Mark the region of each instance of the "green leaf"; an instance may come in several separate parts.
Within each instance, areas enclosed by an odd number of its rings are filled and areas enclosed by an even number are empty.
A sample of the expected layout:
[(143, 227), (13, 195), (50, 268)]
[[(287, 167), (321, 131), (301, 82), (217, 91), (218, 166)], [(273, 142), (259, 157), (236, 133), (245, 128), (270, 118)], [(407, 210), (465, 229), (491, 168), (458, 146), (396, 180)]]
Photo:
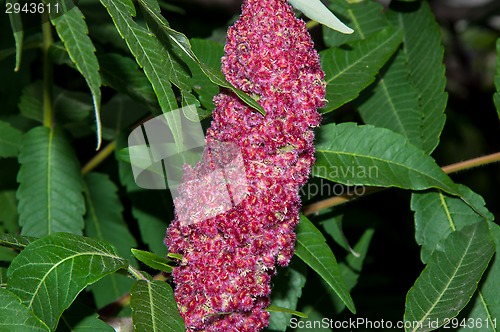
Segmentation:
[(134, 324), (134, 331), (139, 332), (162, 332), (166, 331), (173, 332), (185, 332), (184, 322), (178, 311), (177, 307), (171, 287), (166, 283), (162, 281), (151, 281), (139, 280), (133, 287), (131, 293), (131, 300), (132, 316)]
[(0, 330), (4, 331), (17, 332), (50, 331), (49, 327), (36, 317), (31, 310), (21, 303), (21, 299), (11, 292), (3, 288), (0, 288), (0, 303), (3, 303), (0, 307)]
[(419, 148), (423, 147), (422, 138), (419, 125), (422, 116), (419, 108), (417, 91), (414, 87), (408, 80), (409, 73), (405, 64), (405, 57), (399, 52), (386, 66), (378, 75), (378, 80), (373, 89), (366, 90), (359, 100), (358, 110), (365, 123), (368, 124), (389, 129), (404, 136), (415, 146)]
[(100, 89), (101, 83), (101, 79), (99, 73), (99, 66), (95, 52), (94, 46), (88, 35), (88, 28), (85, 22), (84, 16), (78, 7), (74, 6), (72, 0), (64, 0), (60, 1), (52, 0), (44, 0), (44, 4), (50, 4), (53, 6), (57, 3), (62, 12), (53, 11), (49, 13), (51, 21), (55, 28), (67, 51), (70, 58), (85, 79), (91, 92), (93, 101), (96, 121), (97, 145), (98, 150), (102, 142), (101, 132), (100, 113), (101, 93)]
[(132, 18), (136, 14), (133, 2), (130, 0), (114, 1), (110, 0), (101, 0), (101, 2), (106, 8), (122, 38), (123, 38), (137, 62), (143, 69), (145, 74), (151, 83), (161, 108), (164, 113), (179, 108), (169, 80), (170, 74), (170, 68), (164, 64), (164, 60), (167, 56), (167, 52), (165, 48), (156, 37), (149, 31), (135, 22)]
[(114, 53), (108, 53), (99, 57), (99, 61), (101, 66), (101, 72), (103, 83), (104, 85), (109, 86), (122, 93), (126, 94), (135, 100), (154, 108), (159, 107), (155, 93), (148, 79), (144, 74), (135, 61), (130, 58)]
[(342, 277), (335, 257), (322, 234), (305, 216), (301, 215), (299, 224), (297, 227), (297, 236), (295, 254), (322, 277), (346, 305), (351, 312), (355, 313), (355, 307), (344, 280)]
[[(129, 259), (134, 259), (130, 253), (130, 249), (138, 244), (130, 232), (122, 216), (123, 209), (117, 193), (117, 188), (107, 175), (96, 173), (90, 173), (85, 178), (85, 190), (87, 206), (87, 215), (85, 219), (85, 235), (98, 240), (106, 241), (113, 245), (117, 252), (120, 256)], [(132, 280), (116, 274), (112, 274), (101, 280), (90, 288), (93, 292), (97, 307), (100, 308), (118, 298), (128, 291), (132, 285)]]
[(17, 130), (18, 129), (12, 127), (9, 123), (0, 120), (0, 157), (17, 157), (19, 153), (21, 137), (22, 135), (21, 131)]
[(172, 208), (173, 204), (170, 197), (166, 191), (159, 191), (145, 190), (137, 186), (135, 182), (130, 164), (120, 160), (118, 156), (120, 150), (126, 146), (125, 136), (121, 136), (118, 140), (116, 150), (115, 148), (116, 159), (119, 160), (119, 171), (120, 181), (126, 189), (128, 196), (132, 203), (132, 213), (135, 219), (137, 219), (142, 241), (148, 245), (150, 250), (160, 256), (165, 256), (167, 253), (167, 249), (163, 242), (166, 229), (170, 220), (174, 219)]
[(344, 233), (342, 225), (343, 223), (342, 219), (343, 215), (341, 215), (321, 221), (320, 223), (327, 234), (331, 236), (337, 244), (341, 246), (344, 249), (352, 254), (356, 255), (353, 249), (350, 245)]
[(395, 3), (394, 10), (389, 11), (388, 18), (394, 25), (399, 26), (405, 31), (403, 47), (400, 55), (404, 57), (409, 74), (407, 78), (416, 90), (421, 118), (419, 128), (423, 150), (430, 154), (439, 143), (439, 138), (445, 122), (446, 117), (444, 113), (447, 102), (445, 67), (443, 63), (444, 49), (441, 40), (440, 28), (435, 20), (427, 2), (418, 2), (418, 10), (408, 10), (416, 4), (404, 3)]
[(103, 321), (99, 319), (97, 314), (90, 308), (82, 304), (81, 301), (76, 300), (69, 309), (64, 312), (61, 318), (58, 326), (56, 332), (111, 332), (115, 331), (114, 329)]
[(443, 241), (441, 250), (436, 250), (432, 255), (426, 267), (407, 294), (404, 320), (412, 323), (404, 329), (408, 331), (429, 331), (435, 329), (445, 324), (445, 319), (454, 318), (468, 302), (475, 291), (479, 281), (495, 251), (495, 247), (486, 222), (482, 221), (472, 225), (466, 226), (460, 230), (453, 232)]
[(0, 191), (0, 232), (15, 234), (19, 232), (19, 228), (18, 221), (19, 218), (17, 210), (17, 205), (16, 192), (13, 190), (7, 190), (3, 191)]
[[(305, 314), (301, 312), (278, 306), (272, 305), (270, 305), (270, 306), (266, 308), (266, 311), (273, 313), (280, 313), (290, 315), (290, 316), (293, 315), (303, 318), (305, 318), (309, 317)], [(271, 329), (273, 329), (272, 325), (268, 327)]]
[(500, 279), (500, 258), (497, 250), (500, 248), (500, 226), (494, 223), (489, 223), (491, 233), (492, 233), (496, 246), (497, 252), (494, 258), (490, 264), (485, 276), (483, 278), (481, 284), (472, 300), (470, 301), (468, 307), (462, 312), (466, 312), (470, 307), (470, 311), (467, 317), (463, 317), (470, 323), (471, 318), (474, 322), (466, 328), (460, 328), (458, 331), (468, 332), (473, 331), (487, 331), (496, 332), (500, 331), (500, 327), (498, 324), (498, 317), (500, 317), (500, 299), (498, 295), (498, 282)]
[(323, 33), (325, 44), (329, 47), (333, 47), (359, 40), (365, 39), (371, 35), (387, 27), (388, 23), (383, 13), (384, 8), (381, 4), (375, 1), (344, 1), (330, 0), (330, 8), (333, 12), (338, 13), (345, 23), (354, 29), (354, 33), (350, 35), (340, 34), (330, 29), (326, 28), (323, 29)]
[(128, 132), (133, 125), (146, 118), (147, 115), (150, 114), (150, 110), (145, 102), (138, 102), (124, 94), (119, 93), (112, 97), (107, 103), (102, 105), (102, 114), (103, 138), (107, 140), (114, 140), (124, 131)]
[(150, 267), (157, 270), (169, 273), (172, 272), (173, 268), (170, 264), (172, 264), (172, 261), (160, 256), (150, 252), (136, 249), (130, 249), (135, 258)]
[(158, 12), (159, 11), (150, 7), (147, 2), (151, 3), (151, 1), (143, 0), (138, 0), (141, 5), (150, 16), (158, 25), (162, 30), (171, 40), (178, 47), (193, 61), (199, 64), (200, 68), (213, 83), (229, 89), (237, 95), (242, 101), (262, 114), (265, 115), (265, 111), (257, 101), (242, 91), (236, 88), (226, 80), (223, 74), (218, 70), (216, 70), (200, 61), (192, 50), (190, 43), (187, 37), (183, 34), (170, 28), (164, 19)]
[(372, 35), (366, 39), (357, 41), (350, 44), (348, 48), (337, 48), (333, 47), (320, 53), (322, 66), (325, 72), (325, 80), (327, 84), (327, 91), (326, 98), (330, 101), (322, 110), (322, 112), (329, 112), (356, 98), (362, 90), (375, 80), (375, 76), (380, 69), (397, 49), (401, 43), (403, 35), (401, 30), (396, 30), (391, 27), (387, 28)]
[[(16, 47), (16, 58), (15, 71), (17, 72), (20, 67), (23, 48), (23, 41), (24, 37), (23, 24), (21, 16), (21, 11), (16, 13), (15, 9), (8, 13), (9, 18), (11, 27), (15, 41)], [(18, 2), (14, 0), (6, 0), (6, 4), (13, 4)]]
[(107, 243), (67, 233), (56, 233), (40, 239), (27, 246), (13, 261), (8, 270), (8, 289), (20, 297), (23, 304), (33, 311), (52, 331), (56, 326), (63, 311), (69, 307), (76, 297), (86, 286), (95, 282), (105, 276), (127, 266), (127, 261), (118, 256), (112, 247)]
[[(444, 193), (438, 190), (433, 190), (429, 191), (412, 193), (411, 208), (415, 213), (415, 235), (417, 243), (422, 246), (421, 253), (421, 258), (422, 262), (426, 263), (434, 251), (441, 249), (440, 241), (445, 238), (451, 233), (464, 227), (483, 220), (483, 217), (478, 214), (459, 198)], [(464, 195), (468, 195), (468, 200), (477, 202), (475, 206), (482, 206), (484, 210), (485, 203), (481, 196), (477, 195), (469, 189), (463, 186)], [(483, 214), (490, 214), (486, 209)]]
[(316, 21), (321, 24), (329, 28), (340, 32), (345, 34), (349, 34), (353, 33), (353, 30), (344, 24), (331, 12), (328, 9), (320, 0), (289, 0), (289, 3), (296, 9), (302, 12), (306, 16), (312, 20)]
[(432, 188), (437, 188), (458, 196), (458, 189), (448, 176), (437, 166), (432, 158), (414, 146), (410, 144), (401, 136), (386, 129), (369, 126), (359, 126), (353, 123), (342, 123), (337, 125), (331, 124), (320, 127), (318, 135), (318, 142), (316, 146), (316, 162), (313, 168), (314, 176), (349, 185), (360, 185), (389, 187), (393, 186), (406, 189), (421, 190)]
[(497, 92), (494, 95), (494, 101), (499, 118), (500, 118), (500, 37), (497, 41), (496, 46), (496, 63), (497, 67), (495, 79), (495, 84)]
[[(198, 96), (201, 103), (206, 109), (210, 111), (214, 109), (213, 97), (219, 93), (219, 87), (210, 80), (203, 72), (198, 64), (194, 64), (191, 62), (189, 63), (192, 76), (190, 80), (192, 88)], [(191, 40), (192, 49), (202, 63), (203, 63), (217, 70), (220, 70), (221, 64), (221, 59), (224, 54), (224, 45), (216, 42), (204, 39), (197, 39), (195, 38)]]
[(83, 195), (83, 185), (78, 162), (71, 146), (59, 129), (50, 130), (45, 127), (35, 127), (23, 136), (19, 160), (21, 167), (18, 176), (19, 187), (17, 193), (17, 197), (19, 201), (18, 209), (20, 217), (19, 223), (22, 227), (22, 234), (31, 236), (40, 237), (58, 232), (67, 232), (77, 234), (82, 234), (85, 207)]
[(22, 250), (28, 245), (32, 242), (36, 240), (36, 238), (17, 235), (15, 234), (1, 234), (0, 237), (0, 245), (18, 250)]
[(288, 267), (279, 271), (277, 277), (273, 278), (273, 285), (271, 299), (272, 305), (265, 309), (271, 313), (268, 329), (275, 331), (286, 331), (293, 314), (300, 317), (308, 316), (296, 311), (298, 301), (302, 295), (302, 291), (307, 279), (307, 268), (303, 262), (294, 257)]

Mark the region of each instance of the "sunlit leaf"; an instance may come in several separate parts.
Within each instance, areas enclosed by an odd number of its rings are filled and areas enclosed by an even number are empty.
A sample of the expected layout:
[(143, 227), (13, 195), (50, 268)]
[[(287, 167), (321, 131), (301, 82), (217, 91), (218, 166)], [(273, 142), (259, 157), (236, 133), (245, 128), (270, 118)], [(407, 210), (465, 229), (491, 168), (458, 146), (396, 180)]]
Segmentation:
[(134, 331), (139, 332), (162, 332), (166, 331), (177, 332), (185, 332), (184, 322), (178, 311), (171, 286), (166, 283), (161, 281), (151, 281), (139, 280), (133, 287), (131, 293), (131, 298), (132, 316), (134, 324)]
[(427, 331), (436, 329), (444, 324), (446, 318), (450, 319), (456, 316), (469, 301), (476, 289), (479, 281), (495, 251), (495, 247), (486, 221), (482, 221), (472, 225), (466, 226), (459, 230), (451, 233), (443, 242), (441, 248), (433, 253), (426, 267), (407, 294), (404, 320), (410, 323), (405, 327), (405, 331)]
[(353, 30), (340, 21), (320, 0), (288, 0), (293, 7), (300, 11), (306, 16), (312, 20), (316, 21), (332, 29), (340, 32), (345, 34), (349, 34), (353, 33)]
[(336, 258), (327, 243), (320, 231), (305, 217), (301, 214), (300, 222), (297, 228), (297, 236), (295, 254), (322, 277), (346, 305), (351, 312), (355, 313), (355, 307), (344, 280), (340, 273)]
[(118, 256), (114, 250), (109, 244), (92, 239), (66, 233), (57, 233), (38, 240), (27, 246), (13, 261), (8, 270), (8, 290), (19, 296), (25, 305), (52, 330), (56, 327), (63, 311), (69, 307), (76, 297), (86, 286), (95, 282), (105, 276), (127, 265), (127, 261)]
[(85, 205), (83, 195), (83, 183), (80, 172), (78, 161), (71, 146), (61, 131), (56, 128), (51, 130), (44, 127), (35, 127), (23, 136), (19, 160), (21, 168), (17, 177), (20, 184), (17, 192), (19, 217), (19, 222), (22, 227), (22, 234), (38, 237), (59, 232), (67, 232), (77, 234), (82, 234)]

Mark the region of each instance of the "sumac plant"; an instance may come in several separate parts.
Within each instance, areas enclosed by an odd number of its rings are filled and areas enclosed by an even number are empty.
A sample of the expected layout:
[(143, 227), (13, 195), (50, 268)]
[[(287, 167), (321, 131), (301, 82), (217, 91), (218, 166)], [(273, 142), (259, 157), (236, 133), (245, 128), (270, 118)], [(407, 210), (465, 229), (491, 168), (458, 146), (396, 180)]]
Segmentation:
[[(500, 263), (494, 254), (500, 242), (500, 230), (487, 206), (498, 196), (498, 167), (473, 168), (499, 161), (498, 136), (499, 93), (489, 94), (482, 113), (474, 111), (470, 118), (486, 117), (494, 133), (455, 113), (458, 88), (446, 77), (444, 41), (453, 39), (446, 27), (440, 27), (426, 1), (331, 0), (265, 0), (244, 0), (233, 18), (220, 12), (207, 12), (186, 1), (142, 0), (5, 0), (0, 19), (0, 331), (276, 331), (385, 330), (428, 331), (444, 328), (457, 331), (500, 331)], [(203, 142), (183, 152), (184, 140), (194, 140), (184, 121), (198, 124)], [(157, 173), (146, 174), (154, 185), (146, 187), (135, 171), (139, 164), (147, 169), (154, 163)], [(500, 90), (500, 46), (498, 42), (496, 75), (492, 65), (489, 76)], [(137, 131), (147, 137), (141, 146), (130, 143)], [(162, 124), (149, 136), (154, 119)], [(161, 138), (172, 137), (174, 145)]]

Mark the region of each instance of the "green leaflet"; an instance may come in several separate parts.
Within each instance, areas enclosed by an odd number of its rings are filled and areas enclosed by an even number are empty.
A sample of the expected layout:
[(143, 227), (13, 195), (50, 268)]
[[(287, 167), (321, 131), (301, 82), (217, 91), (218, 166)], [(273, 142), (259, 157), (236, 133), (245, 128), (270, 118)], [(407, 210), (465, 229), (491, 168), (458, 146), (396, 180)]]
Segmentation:
[(102, 138), (101, 131), (100, 113), (101, 93), (100, 89), (101, 83), (101, 79), (99, 73), (99, 66), (92, 41), (88, 36), (88, 29), (83, 15), (79, 8), (75, 6), (71, 0), (55, 1), (57, 0), (44, 0), (44, 4), (51, 4), (52, 8), (57, 3), (61, 9), (61, 13), (57, 13), (53, 10), (50, 14), (51, 21), (55, 28), (67, 51), (69, 56), (76, 67), (85, 79), (92, 94), (96, 123), (97, 149), (100, 147)]
[(405, 327), (405, 331), (428, 331), (436, 329), (445, 323), (445, 319), (455, 317), (468, 302), (475, 291), (478, 283), (489, 262), (495, 251), (495, 247), (486, 222), (481, 221), (472, 225), (466, 226), (460, 230), (451, 233), (443, 242), (441, 248), (433, 253), (426, 267), (407, 294), (404, 321), (412, 323)]
[(3, 288), (0, 288), (0, 302), (2, 305), (0, 308), (0, 330), (12, 332), (25, 332), (50, 331), (49, 327), (43, 323), (40, 319), (36, 317), (30, 309), (21, 303), (21, 299), (13, 293)]
[(116, 53), (109, 53), (99, 57), (99, 61), (101, 66), (101, 72), (103, 83), (104, 85), (109, 86), (122, 93), (126, 94), (137, 101), (145, 104), (153, 108), (158, 107), (158, 100), (147, 78), (133, 59)]
[(409, 75), (408, 71), (405, 65), (405, 57), (399, 52), (384, 68), (378, 75), (376, 83), (372, 89), (367, 89), (362, 95), (358, 103), (359, 112), (365, 123), (380, 127), (387, 128), (404, 136), (414, 145), (419, 148), (423, 148), (422, 138), (420, 128), (421, 114), (418, 103), (418, 96), (416, 90), (413, 86), (407, 79)]
[(85, 205), (83, 195), (83, 185), (78, 162), (73, 150), (63, 134), (58, 128), (51, 130), (44, 127), (35, 127), (24, 135), (19, 158), (21, 166), (18, 176), (19, 187), (17, 191), (19, 218), (19, 222), (22, 228), (22, 234), (31, 236), (40, 237), (58, 232), (67, 232), (75, 234), (82, 234)]
[(8, 123), (0, 120), (0, 157), (17, 157), (19, 153), (21, 137), (22, 135), (21, 131), (13, 127)]
[(148, 266), (154, 269), (165, 272), (171, 273), (173, 269), (173, 262), (165, 258), (150, 252), (136, 249), (131, 249), (133, 255), (137, 259)]
[[(434, 251), (441, 249), (440, 241), (445, 238), (452, 232), (459, 230), (465, 226), (481, 221), (484, 218), (476, 212), (461, 199), (444, 193), (439, 190), (431, 190), (426, 192), (412, 193), (411, 208), (415, 213), (415, 235), (417, 243), (422, 246), (421, 253), (421, 258), (422, 262), (426, 263)], [(485, 203), (482, 197), (476, 194), (468, 188), (460, 185), (463, 196), (466, 196), (468, 201), (473, 202), (476, 207), (483, 209), (482, 214), (488, 215), (491, 220), (493, 217), (489, 211), (484, 208)]]
[(296, 312), (297, 304), (302, 294), (302, 290), (307, 280), (307, 269), (306, 265), (295, 257), (287, 268), (278, 271), (278, 275), (273, 280), (273, 287), (271, 297), (272, 308), (277, 306), (283, 310), (278, 310), (273, 311), (269, 306), (266, 310), (271, 312), (271, 316), (268, 328), (273, 331), (286, 331), (291, 319), (292, 315), (296, 315), (300, 316), (301, 313)]
[(411, 83), (417, 93), (418, 107), (421, 119), (418, 126), (423, 150), (430, 154), (439, 143), (439, 138), (445, 122), (446, 117), (444, 113), (447, 102), (445, 67), (443, 63), (444, 49), (441, 40), (441, 33), (428, 4), (424, 0), (416, 11), (405, 10), (416, 4), (405, 3), (397, 4), (388, 14), (389, 20), (395, 25), (401, 27), (404, 31), (404, 42), (400, 54), (404, 58), (408, 73), (406, 77)]
[(184, 322), (178, 310), (171, 287), (167, 283), (160, 281), (151, 281), (139, 280), (133, 287), (131, 293), (131, 299), (132, 317), (134, 324), (134, 331), (139, 332), (185, 332)]
[(0, 237), (0, 245), (18, 250), (22, 250), (28, 245), (32, 242), (36, 240), (36, 238), (17, 235), (15, 234), (1, 234)]
[(497, 91), (494, 95), (494, 101), (497, 111), (499, 117), (500, 119), (500, 37), (497, 41), (496, 46), (496, 61), (497, 69), (495, 79), (495, 84)]
[[(11, 11), (8, 15), (9, 17), (11, 28), (12, 29), (16, 47), (16, 54), (15, 71), (17, 72), (20, 68), (21, 61), (23, 48), (23, 42), (24, 36), (23, 25), (20, 12)], [(6, 0), (5, 4), (12, 4), (17, 3), (17, 1), (11, 0)]]
[(127, 266), (127, 262), (123, 258), (119, 257), (111, 246), (104, 242), (67, 233), (56, 233), (40, 239), (27, 246), (12, 262), (8, 270), (8, 290), (19, 296), (25, 305), (52, 330), (56, 327), (63, 311), (69, 307), (76, 297), (86, 286), (95, 282), (105, 276)]
[(162, 111), (167, 112), (179, 108), (169, 80), (170, 76), (170, 69), (164, 65), (164, 60), (167, 56), (167, 51), (157, 38), (149, 31), (135, 22), (132, 18), (136, 14), (133, 2), (130, 0), (117, 1), (107, 0), (101, 0), (102, 5), (106, 8), (120, 34), (125, 41), (130, 51), (135, 58), (138, 64), (142, 67), (154, 90)]
[[(497, 251), (496, 255), (490, 263), (488, 268), (475, 295), (464, 312), (470, 307), (470, 311), (467, 317), (459, 317), (459, 319), (465, 318), (469, 324), (466, 328), (461, 328), (457, 330), (463, 332), (478, 331), (499, 332), (500, 328), (498, 321), (498, 317), (500, 317), (500, 299), (498, 295), (498, 282), (500, 279), (500, 258), (498, 252), (500, 245), (500, 226), (494, 223), (489, 223), (490, 231), (493, 236), (496, 245)], [(470, 324), (470, 319), (473, 319), (473, 324)]]
[(316, 146), (316, 162), (313, 168), (313, 175), (319, 177), (348, 185), (360, 185), (389, 187), (393, 186), (406, 189), (421, 190), (432, 188), (438, 188), (455, 195), (459, 195), (458, 190), (451, 180), (435, 163), (433, 159), (422, 151), (410, 144), (401, 136), (386, 129), (369, 126), (359, 126), (353, 123), (342, 123), (337, 125), (333, 124), (322, 126), (318, 133), (318, 142)]
[(381, 4), (375, 1), (349, 1), (343, 0), (339, 1), (335, 0), (330, 0), (330, 9), (336, 13), (338, 13), (349, 26), (353, 28), (354, 33), (350, 35), (340, 34), (328, 28), (323, 28), (323, 36), (325, 44), (329, 47), (335, 47), (347, 43), (368, 38), (371, 35), (387, 27), (388, 23), (383, 13), (384, 8)]
[(333, 47), (321, 52), (321, 59), (322, 67), (325, 72), (325, 81), (327, 84), (327, 91), (326, 98), (329, 102), (322, 110), (322, 112), (329, 112), (334, 110), (357, 97), (361, 91), (374, 81), (377, 73), (399, 46), (402, 40), (402, 31), (389, 27), (372, 35), (366, 39), (352, 42), (348, 48), (341, 48)]
[(356, 313), (355, 307), (344, 280), (341, 274), (335, 257), (322, 234), (305, 216), (301, 215), (299, 224), (296, 231), (297, 235), (295, 254), (322, 277), (345, 304), (351, 312)]
[[(131, 234), (122, 216), (123, 208), (121, 203), (117, 194), (118, 189), (107, 175), (96, 173), (90, 173), (85, 178), (85, 191), (87, 206), (87, 214), (85, 220), (85, 235), (92, 238), (108, 242), (112, 244), (120, 256), (130, 260), (134, 258), (130, 253), (130, 249), (138, 244)], [(93, 292), (97, 307), (100, 308), (109, 303), (115, 300), (127, 292), (133, 283), (131, 279), (121, 275), (115, 274), (111, 274), (90, 287)]]

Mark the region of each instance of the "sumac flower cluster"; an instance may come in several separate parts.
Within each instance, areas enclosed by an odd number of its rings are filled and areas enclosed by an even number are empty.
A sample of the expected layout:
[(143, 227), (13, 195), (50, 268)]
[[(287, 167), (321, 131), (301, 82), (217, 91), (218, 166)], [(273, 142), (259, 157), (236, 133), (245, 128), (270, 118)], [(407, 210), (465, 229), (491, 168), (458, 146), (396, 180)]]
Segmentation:
[[(200, 162), (194, 167), (186, 167), (176, 204), (182, 212), (214, 208), (210, 203), (217, 200), (217, 191), (207, 193), (207, 187), (189, 184), (198, 179), (206, 178), (217, 168), (212, 147), (221, 142), (233, 143), (241, 152), (247, 181), (242, 201), (223, 212), (208, 218), (194, 217), (187, 222), (185, 214), (179, 219), (179, 211), (167, 231), (165, 242), (171, 252), (183, 254), (183, 262), (173, 270), (176, 300), (187, 329), (213, 331), (258, 331), (268, 325), (269, 314), (265, 309), (270, 303), (270, 281), (276, 265), (287, 266), (293, 254), (295, 238), (294, 229), (298, 221), (300, 205), (299, 189), (307, 181), (314, 159), (313, 128), (320, 124), (321, 118), (316, 109), (324, 105), (325, 89), (319, 58), (304, 22), (296, 18), (292, 9), (286, 0), (246, 0), (240, 18), (229, 30), (222, 65), (225, 76), (233, 85), (258, 98), (266, 113), (265, 117), (248, 107), (229, 91), (223, 91), (214, 98), (215, 106), (212, 123), (206, 134), (207, 147)], [(241, 183), (230, 183), (236, 188), (241, 191)], [(203, 197), (203, 205), (196, 197)]]

